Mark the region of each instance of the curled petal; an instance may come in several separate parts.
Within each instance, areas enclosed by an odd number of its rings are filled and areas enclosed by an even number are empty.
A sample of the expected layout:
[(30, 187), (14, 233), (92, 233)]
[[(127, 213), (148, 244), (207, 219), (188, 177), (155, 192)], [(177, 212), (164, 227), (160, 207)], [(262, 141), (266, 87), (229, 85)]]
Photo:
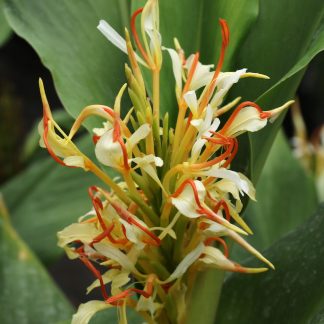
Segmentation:
[(103, 301), (96, 300), (92, 300), (84, 304), (81, 304), (78, 309), (77, 313), (73, 315), (71, 324), (88, 324), (90, 320), (96, 313), (105, 309), (113, 307), (112, 305), (108, 304)]
[(251, 106), (247, 106), (239, 111), (239, 112), (229, 127), (226, 132), (226, 136), (237, 136), (243, 133), (248, 131), (255, 132), (261, 129), (266, 126), (267, 122), (267, 118), (260, 118), (260, 111), (256, 108)]
[(57, 233), (58, 237), (58, 246), (63, 247), (72, 242), (76, 241), (80, 241), (85, 244), (90, 244), (94, 238), (100, 234), (102, 233), (96, 228), (95, 224), (91, 223), (85, 223), (81, 224), (77, 223), (73, 223)]
[(112, 129), (108, 131), (102, 136), (100, 138), (96, 144), (95, 149), (95, 154), (98, 160), (103, 164), (107, 166), (116, 167), (118, 168), (123, 166), (123, 151), (119, 142), (117, 141), (114, 142), (113, 137), (113, 129)]
[[(182, 214), (187, 217), (192, 218), (196, 218), (201, 216), (201, 215), (197, 210), (199, 209), (193, 189), (190, 185), (186, 185), (181, 193), (176, 197), (172, 197), (171, 199), (172, 203), (180, 212)], [(206, 192), (205, 188), (201, 181), (195, 180), (194, 182), (197, 192), (199, 201), (203, 202), (205, 198)]]

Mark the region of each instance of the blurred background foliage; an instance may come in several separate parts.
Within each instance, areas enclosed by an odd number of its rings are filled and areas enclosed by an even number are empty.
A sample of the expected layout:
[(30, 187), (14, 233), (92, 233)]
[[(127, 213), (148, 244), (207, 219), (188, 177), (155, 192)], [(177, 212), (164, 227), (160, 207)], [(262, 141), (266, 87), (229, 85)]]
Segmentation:
[[(0, 323), (53, 323), (68, 319), (73, 312), (71, 303), (75, 306), (97, 295), (85, 296), (85, 288), (93, 279), (78, 262), (67, 261), (56, 244), (56, 232), (73, 221), (90, 208), (86, 188), (97, 181), (90, 174), (57, 166), (38, 146), (37, 126), (42, 112), (37, 86), (39, 75), (45, 82), (49, 101), (59, 123), (68, 129), (77, 113), (86, 103), (103, 102), (109, 104), (123, 80), (123, 63), (126, 57), (104, 41), (95, 28), (98, 18), (107, 18), (118, 29), (127, 24), (131, 6), (128, 1), (113, 1), (111, 13), (105, 1), (85, 1), (77, 6), (66, 0), (59, 5), (55, 2), (9, 0), (0, 2), (0, 181), (4, 200), (1, 204), (1, 247), (0, 262), (4, 275), (1, 282)], [(235, 167), (249, 173), (257, 185), (257, 203), (250, 203), (244, 214), (256, 234), (249, 239), (257, 249), (266, 250), (266, 255), (279, 267), (276, 272), (255, 277), (227, 276), (220, 304), (222, 312), (217, 316), (220, 323), (320, 323), (324, 299), (321, 270), (324, 266), (323, 250), (320, 244), (323, 231), (323, 208), (316, 211), (321, 200), (320, 185), (316, 186), (319, 174), (315, 172), (315, 163), (324, 172), (323, 151), (311, 149), (305, 168), (305, 155), (296, 158), (296, 129), (289, 111), (283, 123), (284, 127), (275, 135), (280, 126), (280, 122), (260, 135), (241, 137), (240, 160)], [(226, 61), (226, 67), (234, 69), (245, 67), (252, 71), (269, 74), (272, 78), (270, 83), (246, 79), (232, 91), (229, 99), (242, 94), (265, 105), (265, 109), (279, 104), (293, 96), (299, 83), (297, 95), (302, 116), (306, 126), (305, 142), (314, 142), (324, 121), (324, 54), (320, 53), (324, 46), (323, 3), (313, 0), (306, 5), (303, 1), (213, 1), (198, 1), (182, 1), (173, 9), (173, 1), (161, 1), (161, 27), (166, 46), (176, 34), (189, 54), (201, 47), (203, 63), (215, 60), (219, 49), (217, 30), (217, 18), (220, 14), (230, 22), (233, 45)], [(305, 301), (296, 300), (290, 310), (284, 307), (292, 295), (303, 295), (307, 289), (315, 293)], [(172, 89), (166, 86), (163, 97), (165, 110), (173, 108)], [(85, 130), (78, 137), (79, 145), (91, 155), (91, 146)], [(232, 253), (243, 261), (246, 256), (234, 248)], [(310, 275), (313, 280), (300, 285), (295, 283)], [(39, 298), (31, 304), (24, 304), (39, 293)], [(106, 319), (98, 314), (93, 321), (97, 323)], [(162, 75), (162, 85), (167, 83), (170, 75)], [(173, 14), (181, 18), (171, 25)], [(52, 278), (57, 282), (70, 302), (56, 286)], [(246, 297), (252, 301), (250, 306), (245, 305)], [(272, 299), (279, 289), (280, 297)], [(257, 312), (253, 301), (259, 301)], [(194, 26), (198, 24), (202, 27), (198, 32)], [(246, 307), (253, 310), (244, 313)]]

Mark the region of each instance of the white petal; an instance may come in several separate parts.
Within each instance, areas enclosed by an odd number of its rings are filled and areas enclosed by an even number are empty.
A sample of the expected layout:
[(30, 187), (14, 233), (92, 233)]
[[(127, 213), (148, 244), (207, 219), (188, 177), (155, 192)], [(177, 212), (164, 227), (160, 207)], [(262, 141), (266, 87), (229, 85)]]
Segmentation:
[(102, 242), (100, 242), (94, 244), (95, 249), (103, 255), (110, 259), (111, 259), (119, 263), (122, 267), (124, 269), (130, 272), (137, 272), (134, 265), (124, 253), (119, 250), (119, 249), (109, 245)]
[[(118, 269), (110, 269), (103, 274), (102, 277), (104, 284), (106, 284), (112, 282), (112, 285), (114, 285), (114, 288), (112, 292), (113, 296), (115, 293), (115, 291), (122, 287), (130, 281), (129, 273)], [(98, 287), (100, 287), (100, 283), (98, 279), (96, 279), (87, 289), (87, 294), (88, 294), (94, 289)]]
[(164, 306), (160, 303), (154, 302), (154, 300), (152, 297), (146, 298), (144, 296), (140, 296), (136, 306), (136, 311), (148, 311), (152, 317), (157, 311), (163, 307)]
[(120, 36), (116, 30), (104, 20), (100, 20), (99, 23), (99, 25), (97, 27), (100, 32), (114, 45), (122, 51), (127, 54), (127, 51), (126, 42), (124, 38)]
[[(214, 72), (209, 70), (215, 65), (204, 65), (199, 62), (198, 63), (196, 69), (189, 88), (191, 90), (197, 90), (202, 87), (210, 83), (211, 80), (213, 76)], [(189, 71), (192, 65), (194, 57), (192, 53), (187, 59), (186, 63), (186, 67)]]
[(63, 162), (68, 166), (80, 167), (81, 168), (86, 169), (85, 167), (84, 158), (81, 156), (71, 156), (64, 158)]
[(135, 145), (139, 142), (146, 137), (147, 137), (151, 130), (151, 128), (149, 124), (142, 124), (127, 140), (126, 146), (128, 150), (132, 150)]
[(195, 91), (187, 91), (183, 96), (184, 99), (192, 113), (194, 117), (197, 115), (198, 106), (198, 102), (197, 97)]
[(102, 136), (101, 137), (96, 144), (95, 149), (95, 154), (98, 160), (103, 164), (107, 166), (115, 167), (119, 167), (122, 165), (123, 155), (122, 149), (118, 141), (114, 142), (113, 141), (113, 130), (109, 130)]
[[(197, 212), (198, 207), (194, 197), (193, 189), (190, 185), (186, 185), (184, 189), (181, 194), (177, 197), (175, 198), (171, 198), (172, 203), (180, 212), (182, 214), (187, 217), (192, 218), (196, 218), (201, 216), (202, 215)], [(200, 181), (196, 180), (194, 182), (196, 186), (198, 193), (199, 201), (203, 202), (205, 198), (206, 192), (204, 185)]]
[(237, 136), (246, 131), (255, 132), (261, 129), (266, 126), (267, 122), (267, 118), (261, 119), (260, 117), (260, 113), (255, 107), (249, 106), (240, 110), (236, 117), (233, 121), (226, 133), (227, 136)]
[(93, 128), (93, 133), (98, 136), (102, 136), (103, 135), (109, 130), (113, 127), (111, 123), (107, 121), (108, 122), (103, 122), (103, 127), (101, 128)]
[(163, 47), (163, 50), (167, 50), (169, 54), (172, 61), (172, 65), (174, 77), (175, 77), (176, 85), (178, 89), (182, 90), (182, 63), (178, 54), (174, 49)]
[(236, 270), (236, 266), (233, 262), (226, 258), (222, 252), (218, 249), (211, 246), (206, 246), (204, 250), (203, 251), (204, 256), (199, 260), (209, 265), (213, 265), (213, 267), (229, 271), (234, 271)]
[(197, 245), (197, 247), (188, 254), (185, 257), (179, 264), (174, 271), (170, 276), (164, 283), (172, 282), (174, 280), (181, 277), (195, 261), (199, 258), (202, 253), (204, 249), (204, 245), (205, 244), (201, 243)]
[(108, 304), (103, 301), (96, 300), (92, 300), (84, 304), (81, 304), (78, 309), (77, 313), (73, 315), (71, 324), (87, 324), (93, 316), (97, 312), (114, 306)]
[(91, 223), (86, 223), (82, 224), (78, 223), (73, 223), (57, 233), (58, 237), (58, 246), (63, 247), (69, 243), (73, 242), (78, 240), (86, 244), (87, 244), (91, 243), (93, 239), (101, 233), (96, 227), (95, 224)]
[(235, 184), (242, 195), (245, 193), (249, 195), (252, 199), (255, 199), (255, 190), (252, 183), (251, 183), (249, 179), (242, 174), (238, 173), (234, 171), (223, 168), (220, 168), (216, 166), (212, 166), (209, 170), (203, 171), (202, 170), (199, 174), (207, 176), (211, 176), (216, 178), (220, 178), (227, 179), (231, 181)]

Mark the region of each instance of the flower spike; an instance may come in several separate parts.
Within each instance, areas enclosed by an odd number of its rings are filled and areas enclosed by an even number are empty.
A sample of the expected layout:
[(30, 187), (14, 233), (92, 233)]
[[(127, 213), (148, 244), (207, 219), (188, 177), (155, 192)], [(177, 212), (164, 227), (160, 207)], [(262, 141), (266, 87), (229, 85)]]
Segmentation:
[[(65, 166), (80, 167), (95, 174), (102, 182), (101, 186), (91, 186), (88, 190), (90, 211), (58, 233), (58, 245), (66, 251), (69, 259), (79, 259), (96, 279), (86, 290), (100, 289), (102, 301), (92, 301), (81, 305), (72, 320), (73, 324), (86, 324), (97, 311), (116, 306), (119, 313), (120, 324), (126, 323), (126, 307), (130, 307), (141, 314), (146, 323), (186, 322), (185, 313), (198, 272), (211, 268), (240, 273), (260, 273), (274, 268), (273, 264), (245, 240), (245, 236), (253, 233), (240, 214), (244, 206), (243, 195), (255, 201), (256, 191), (251, 181), (243, 174), (231, 169), (240, 145), (239, 135), (245, 132), (256, 132), (277, 118), (293, 101), (288, 102), (277, 108), (265, 111), (257, 104), (251, 101), (240, 102), (241, 96), (228, 103), (226, 98), (232, 86), (243, 78), (250, 77), (266, 79), (264, 75), (247, 71), (246, 67), (233, 71), (222, 71), (230, 37), (228, 25), (224, 19), (219, 19), (222, 42), (217, 64), (202, 64), (199, 60), (199, 52), (187, 56), (176, 38), (174, 48), (163, 48), (159, 27), (159, 0), (147, 0), (145, 6), (136, 10), (130, 18), (131, 34), (125, 28), (125, 40), (107, 22), (100, 20), (98, 28), (107, 39), (129, 57), (129, 64), (125, 64), (126, 84), (122, 85), (114, 101), (103, 104), (90, 105), (82, 109), (67, 135), (54, 120), (47, 100), (42, 81), (39, 82), (44, 117), (39, 125), (40, 145), (46, 148), (55, 161)], [(103, 120), (93, 130), (94, 153), (102, 168), (98, 166), (78, 149), (72, 140), (86, 120), (93, 115)], [(229, 259), (229, 242), (235, 243), (267, 266), (258, 268), (247, 268)], [(176, 107), (161, 107), (162, 86), (175, 85)], [(161, 73), (165, 74), (161, 50), (170, 55), (174, 82), (161, 82)], [(169, 115), (160, 116), (160, 112), (172, 109), (178, 113), (174, 130), (169, 123)], [(145, 79), (139, 64), (150, 70), (151, 80)], [(124, 105), (131, 103), (129, 111), (123, 111)], [(140, 28), (136, 30), (136, 22), (140, 15)], [(130, 100), (122, 100), (128, 91)], [(229, 118), (224, 114), (233, 108)], [(133, 50), (132, 42), (137, 47), (137, 53)]]

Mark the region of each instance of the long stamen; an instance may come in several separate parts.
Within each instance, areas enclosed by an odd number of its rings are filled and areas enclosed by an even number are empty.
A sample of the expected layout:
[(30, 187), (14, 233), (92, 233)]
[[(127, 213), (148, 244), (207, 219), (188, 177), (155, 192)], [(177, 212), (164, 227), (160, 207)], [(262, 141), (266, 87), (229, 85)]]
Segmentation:
[(138, 8), (133, 14), (131, 18), (131, 30), (137, 47), (141, 53), (144, 59), (149, 66), (151, 66), (151, 63), (148, 56), (143, 47), (140, 41), (136, 28), (136, 19), (139, 14), (142, 13), (143, 9), (144, 8)]
[(179, 196), (183, 191), (185, 187), (185, 186), (189, 185), (192, 187), (194, 195), (195, 201), (197, 204), (199, 208), (203, 208), (199, 199), (198, 191), (194, 182), (194, 180), (190, 179), (186, 179), (171, 196), (171, 197), (175, 198)]
[(224, 250), (224, 254), (226, 257), (227, 259), (229, 256), (229, 250), (227, 245), (225, 241), (226, 240), (224, 240), (219, 237), (211, 237), (207, 238), (204, 242), (204, 243), (206, 246), (211, 245), (212, 242), (216, 241), (220, 243), (223, 246)]
[(216, 68), (211, 81), (205, 93), (202, 98), (200, 106), (200, 111), (206, 106), (216, 86), (217, 77), (221, 71), (221, 69), (223, 65), (226, 50), (229, 44), (229, 31), (228, 26), (225, 20), (223, 19), (219, 19), (219, 23), (221, 27), (222, 37), (222, 43), (220, 55)]

